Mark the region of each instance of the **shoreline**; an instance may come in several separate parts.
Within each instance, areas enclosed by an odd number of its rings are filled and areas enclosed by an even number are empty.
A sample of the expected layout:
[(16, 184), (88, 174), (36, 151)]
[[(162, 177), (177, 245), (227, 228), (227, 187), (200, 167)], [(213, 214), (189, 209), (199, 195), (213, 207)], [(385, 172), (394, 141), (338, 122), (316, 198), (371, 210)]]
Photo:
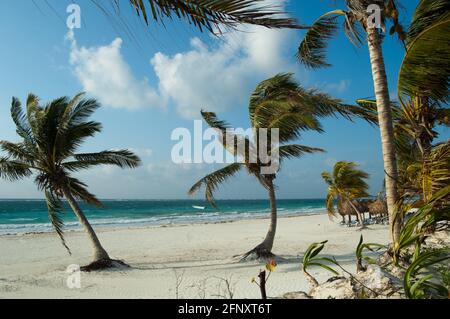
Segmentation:
[[(177, 227), (150, 227), (138, 229), (118, 229), (98, 230), (98, 236), (111, 257), (123, 260), (130, 265), (130, 269), (81, 274), (81, 289), (69, 289), (66, 284), (69, 275), (66, 271), (69, 265), (84, 265), (90, 263), (91, 249), (87, 236), (81, 232), (68, 232), (65, 237), (72, 252), (71, 257), (63, 248), (56, 234), (49, 233), (20, 236), (0, 236), (0, 298), (174, 298), (177, 276), (183, 276), (180, 298), (218, 298), (224, 280), (232, 280), (236, 298), (259, 298), (259, 288), (250, 281), (264, 265), (255, 261), (239, 262), (232, 257), (244, 253), (260, 243), (266, 233), (268, 225), (267, 219), (253, 219), (226, 223), (200, 224)], [(329, 220), (326, 214), (280, 218), (273, 252), (283, 259), (271, 277), (268, 287), (269, 297), (276, 297), (291, 291), (309, 291), (309, 284), (299, 270), (304, 251), (311, 243), (329, 240), (323, 254), (333, 256), (349, 271), (355, 271), (355, 259), (354, 252), (362, 233), (366, 241), (386, 244), (389, 240), (388, 226), (372, 225), (362, 231), (342, 226)], [(313, 273), (321, 282), (332, 276), (320, 269), (313, 269)]]
[[(138, 226), (138, 222), (135, 226), (120, 226), (120, 224), (111, 224), (110, 226), (94, 224), (96, 219), (92, 219), (93, 224), (92, 225), (95, 230), (99, 232), (102, 232), (110, 230), (123, 229), (130, 229), (128, 230), (137, 229), (160, 228), (183, 227), (197, 225), (222, 224), (231, 223), (242, 221), (251, 220), (260, 220), (269, 219), (269, 216), (262, 216), (262, 214), (255, 214), (255, 216), (247, 216), (242, 218), (238, 218), (226, 220), (210, 221), (203, 221), (184, 223), (176, 223), (157, 225), (153, 225), (151, 224)], [(286, 218), (291, 218), (327, 214), (326, 209), (318, 208), (319, 209), (314, 209), (307, 213), (301, 213), (279, 214), (278, 219)], [(28, 232), (18, 233), (10, 233), (0, 234), (0, 238), (4, 237), (23, 236), (32, 235), (49, 234), (54, 233), (54, 229), (47, 231)], [(78, 225), (76, 229), (66, 229), (64, 233), (84, 232), (84, 230)], [(8, 224), (0, 224), (3, 225), (10, 225)], [(50, 226), (52, 224), (45, 224)]]

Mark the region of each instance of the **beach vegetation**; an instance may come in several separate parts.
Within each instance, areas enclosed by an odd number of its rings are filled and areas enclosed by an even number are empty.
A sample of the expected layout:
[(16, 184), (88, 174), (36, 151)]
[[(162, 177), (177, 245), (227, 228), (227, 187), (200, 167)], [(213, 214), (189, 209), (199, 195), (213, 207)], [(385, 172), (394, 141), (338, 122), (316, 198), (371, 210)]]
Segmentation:
[[(397, 184), (397, 162), (395, 154), (395, 140), (394, 136), (388, 84), (385, 67), (382, 46), (383, 35), (386, 31), (386, 24), (389, 20), (392, 25), (389, 34), (397, 34), (402, 42), (405, 37), (405, 32), (399, 21), (398, 1), (392, 0), (345, 0), (346, 10), (338, 9), (326, 13), (317, 19), (309, 29), (299, 47), (298, 52), (299, 61), (306, 66), (314, 69), (331, 66), (326, 61), (326, 51), (329, 40), (335, 36), (340, 27), (339, 20), (343, 20), (342, 29), (348, 38), (355, 46), (360, 47), (364, 42), (368, 44), (372, 70), (372, 74), (377, 104), (377, 115), (381, 136), (385, 175), (386, 195), (388, 208), (392, 242), (397, 242), (402, 224), (401, 215), (396, 213), (396, 203), (398, 199)], [(369, 6), (379, 8), (379, 21), (373, 22), (373, 13), (368, 10)]]
[(329, 216), (332, 217), (336, 216), (335, 202), (336, 202), (338, 210), (342, 210), (346, 204), (357, 214), (360, 225), (364, 227), (364, 218), (362, 213), (366, 212), (360, 210), (357, 203), (354, 202), (355, 199), (369, 196), (368, 191), (368, 186), (366, 179), (370, 176), (362, 170), (358, 169), (358, 164), (353, 162), (339, 161), (335, 165), (332, 173), (326, 172), (322, 172), (322, 177), (328, 186), (326, 201), (326, 205)]
[(119, 261), (112, 260), (102, 245), (97, 235), (77, 202), (82, 201), (95, 206), (103, 206), (95, 195), (89, 192), (87, 185), (73, 175), (74, 173), (99, 166), (110, 165), (122, 168), (134, 168), (140, 165), (140, 158), (129, 150), (109, 150), (92, 153), (79, 153), (78, 150), (87, 139), (94, 136), (102, 130), (101, 124), (88, 119), (101, 105), (94, 99), (84, 99), (81, 93), (72, 98), (62, 97), (41, 106), (38, 96), (30, 94), (27, 99), (24, 109), (18, 98), (12, 98), (11, 113), (20, 141), (15, 143), (7, 141), (0, 141), (0, 148), (7, 155), (0, 158), (0, 177), (13, 181), (29, 177), (34, 177), (34, 181), (40, 191), (44, 192), (48, 210), (49, 218), (64, 247), (71, 253), (65, 240), (63, 214), (64, 206), (63, 199), (65, 199), (78, 219), (79, 223), (85, 230), (93, 247), (93, 260), (91, 264), (80, 269), (86, 271), (107, 268), (123, 263)]
[[(277, 212), (275, 180), (285, 161), (292, 158), (298, 158), (305, 155), (325, 151), (319, 148), (296, 144), (290, 144), (300, 138), (302, 132), (307, 131), (324, 132), (319, 118), (340, 114), (349, 119), (352, 115), (351, 110), (339, 100), (318, 91), (305, 89), (295, 82), (292, 74), (279, 74), (260, 83), (250, 97), (249, 114), (251, 125), (255, 132), (253, 139), (236, 134), (230, 137), (230, 125), (224, 121), (220, 120), (215, 113), (203, 111), (202, 115), (206, 123), (211, 127), (216, 129), (220, 136), (219, 140), (226, 150), (239, 160), (206, 176), (193, 185), (188, 193), (192, 196), (204, 186), (206, 200), (215, 206), (214, 193), (220, 185), (243, 169), (252, 176), (267, 190), (271, 209), (269, 229), (264, 240), (253, 249), (243, 255), (242, 259), (252, 258), (269, 260), (274, 258), (272, 251), (275, 238), (277, 225)], [(259, 141), (266, 137), (262, 132), (270, 135), (276, 129), (279, 145), (274, 145), (269, 141), (263, 153), (251, 145), (260, 145)], [(268, 171), (267, 168), (273, 166), (275, 161), (277, 169)], [(261, 153), (269, 154), (269, 160), (261, 157)], [(242, 144), (246, 147), (238, 147)]]
[(302, 264), (302, 271), (304, 275), (312, 287), (317, 287), (319, 284), (316, 278), (309, 273), (309, 268), (313, 266), (321, 267), (327, 271), (333, 273), (335, 276), (340, 274), (334, 269), (333, 269), (331, 265), (336, 265), (336, 260), (326, 257), (320, 257), (318, 256), (324, 248), (325, 244), (329, 241), (323, 241), (323, 242), (311, 244), (307, 249), (304, 254)]

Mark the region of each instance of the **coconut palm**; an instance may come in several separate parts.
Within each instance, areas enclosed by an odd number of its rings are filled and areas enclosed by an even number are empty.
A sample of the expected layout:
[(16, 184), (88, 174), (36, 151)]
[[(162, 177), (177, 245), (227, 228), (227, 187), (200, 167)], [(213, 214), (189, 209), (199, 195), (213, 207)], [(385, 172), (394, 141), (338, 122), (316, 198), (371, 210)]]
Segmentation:
[[(269, 28), (304, 28), (297, 24), (295, 19), (284, 17), (284, 13), (279, 10), (276, 6), (264, 3), (265, 0), (146, 0), (128, 0), (129, 3), (139, 17), (141, 17), (148, 26), (151, 20), (164, 25), (164, 20), (170, 20), (176, 18), (186, 21), (201, 31), (205, 29), (210, 32), (216, 34), (222, 32), (222, 27), (235, 29), (238, 25), (243, 24), (259, 25)], [(112, 0), (106, 3), (98, 0), (91, 0), (94, 4), (109, 15), (112, 13), (107, 10), (112, 8), (114, 14), (120, 14), (121, 11), (120, 2), (116, 0)]]
[(83, 93), (72, 98), (62, 97), (54, 100), (44, 106), (40, 106), (38, 97), (30, 93), (26, 102), (26, 112), (22, 107), (20, 101), (16, 98), (12, 99), (11, 114), (21, 141), (17, 143), (5, 141), (0, 141), (0, 147), (7, 154), (0, 159), (0, 177), (13, 181), (34, 175), (34, 180), (39, 190), (44, 192), (47, 204), (50, 220), (65, 247), (70, 251), (65, 242), (61, 214), (63, 207), (62, 198), (66, 199), (80, 223), (86, 231), (93, 247), (93, 262), (82, 270), (92, 270), (116, 265), (118, 261), (113, 261), (101, 244), (99, 239), (77, 202), (79, 200), (101, 207), (100, 201), (88, 191), (86, 184), (74, 177), (73, 173), (101, 165), (113, 165), (123, 168), (127, 167), (134, 168), (140, 164), (140, 159), (129, 150), (109, 151), (104, 151), (96, 153), (77, 153), (77, 150), (86, 139), (100, 132), (102, 128), (101, 123), (87, 120), (99, 106), (98, 101), (91, 99), (83, 99)]
[[(447, 36), (450, 32), (450, 2), (443, 0), (421, 0), (416, 9), (411, 24), (406, 34), (405, 41), (406, 52), (398, 75), (398, 87), (399, 103), (392, 103), (393, 120), (395, 128), (396, 140), (402, 140), (401, 134), (409, 135), (411, 141), (418, 150), (421, 156), (425, 156), (430, 150), (434, 140), (438, 135), (436, 129), (437, 125), (450, 126), (450, 110), (448, 104), (450, 97), (450, 43)], [(361, 112), (369, 112), (362, 117), (370, 117), (372, 121), (376, 123), (376, 101), (361, 100), (357, 102), (362, 108)]]
[[(310, 68), (316, 68), (330, 66), (326, 61), (326, 49), (328, 40), (334, 36), (339, 27), (338, 22), (339, 17), (343, 19), (343, 30), (352, 43), (358, 46), (363, 43), (363, 33), (367, 34), (366, 39), (369, 49), (375, 93), (378, 108), (377, 114), (381, 135), (388, 207), (391, 226), (392, 241), (397, 243), (402, 223), (401, 216), (396, 213), (396, 203), (398, 198), (397, 185), (397, 167), (393, 129), (388, 85), (384, 62), (382, 47), (382, 31), (385, 31), (385, 21), (390, 20), (393, 24), (390, 33), (397, 33), (402, 40), (406, 37), (402, 27), (398, 22), (398, 13), (396, 0), (345, 0), (346, 10), (337, 9), (323, 15), (310, 27), (299, 47), (298, 56), (301, 62)], [(380, 10), (380, 25), (375, 24), (368, 9), (370, 5), (376, 5)]]
[[(339, 101), (317, 91), (303, 89), (293, 79), (291, 74), (280, 74), (259, 84), (251, 96), (249, 106), (250, 121), (254, 132), (253, 137), (247, 137), (230, 132), (230, 125), (218, 119), (215, 113), (202, 112), (202, 116), (209, 126), (216, 129), (221, 137), (220, 141), (226, 150), (239, 159), (235, 162), (206, 176), (193, 185), (189, 192), (191, 195), (197, 192), (200, 188), (205, 187), (205, 196), (209, 202), (215, 205), (213, 194), (220, 184), (244, 169), (252, 176), (267, 190), (271, 208), (271, 216), (269, 229), (263, 242), (247, 253), (243, 257), (269, 258), (273, 256), (272, 251), (276, 232), (277, 222), (276, 189), (274, 182), (279, 171), (279, 167), (272, 171), (266, 173), (264, 169), (278, 159), (281, 165), (288, 158), (297, 158), (307, 154), (324, 151), (322, 149), (295, 144), (289, 144), (299, 138), (302, 131), (313, 130), (311, 131), (323, 132), (319, 121), (320, 117), (329, 116), (338, 113), (349, 116), (345, 108)], [(267, 142), (267, 152), (269, 161), (259, 154), (260, 141), (269, 134), (278, 130), (279, 146)], [(245, 145), (244, 149), (238, 145)]]
[(335, 205), (336, 200), (338, 208), (347, 205), (353, 208), (358, 217), (360, 224), (364, 226), (364, 220), (360, 211), (353, 201), (357, 198), (366, 197), (368, 196), (367, 189), (368, 191), (368, 186), (365, 180), (370, 176), (367, 173), (357, 168), (358, 164), (351, 162), (341, 161), (336, 163), (332, 173), (326, 172), (322, 172), (322, 177), (328, 186), (328, 190), (326, 200), (326, 205), (328, 213), (330, 217), (336, 216)]

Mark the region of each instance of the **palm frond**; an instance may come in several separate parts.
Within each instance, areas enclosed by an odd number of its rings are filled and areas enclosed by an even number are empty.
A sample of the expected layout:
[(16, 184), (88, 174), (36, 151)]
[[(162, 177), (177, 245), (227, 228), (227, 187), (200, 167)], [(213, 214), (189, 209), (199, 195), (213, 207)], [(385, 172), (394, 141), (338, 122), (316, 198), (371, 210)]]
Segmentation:
[(299, 47), (297, 56), (298, 56), (299, 61), (309, 68), (329, 67), (331, 65), (326, 62), (326, 50), (328, 41), (336, 35), (339, 26), (337, 21), (340, 16), (345, 16), (347, 12), (340, 10), (335, 10), (325, 14), (315, 21), (313, 25), (308, 30), (304, 38)]
[(28, 123), (27, 122), (27, 117), (23, 110), (21, 103), (17, 98), (13, 97), (11, 107), (11, 116), (16, 126), (16, 131), (18, 135), (28, 142), (34, 144), (34, 142), (31, 129)]
[(87, 185), (77, 179), (72, 177), (67, 178), (68, 182), (68, 186), (71, 192), (71, 193), (75, 198), (76, 199), (84, 201), (89, 204), (99, 207), (102, 207), (102, 203), (98, 200), (96, 196), (91, 193), (87, 190)]
[(26, 145), (22, 143), (13, 143), (6, 141), (0, 141), (0, 148), (8, 154), (8, 156), (14, 159), (28, 164), (32, 164), (35, 157), (36, 155), (35, 150), (33, 147), (30, 152), (30, 148)]
[(445, 0), (423, 0), (418, 7), (415, 13), (413, 20), (407, 36), (407, 52), (401, 67), (398, 80), (398, 87), (400, 99), (403, 100), (407, 97), (413, 97), (417, 96), (428, 97), (438, 102), (448, 103), (450, 96), (450, 41), (448, 41), (448, 35), (450, 32), (450, 3)]
[(283, 145), (271, 151), (279, 154), (281, 160), (286, 159), (293, 158), (297, 158), (302, 156), (306, 154), (311, 154), (319, 152), (325, 152), (325, 150), (318, 148), (310, 147), (296, 144), (293, 144), (289, 145)]
[(213, 207), (217, 207), (215, 201), (213, 194), (220, 184), (221, 184), (234, 175), (242, 168), (242, 164), (238, 163), (233, 163), (204, 177), (194, 184), (189, 191), (189, 195), (194, 195), (201, 187), (205, 186), (205, 195), (206, 199)]
[(45, 190), (46, 201), (48, 210), (49, 218), (58, 236), (60, 237), (62, 245), (63, 245), (71, 256), (71, 251), (66, 242), (64, 236), (64, 224), (62, 218), (60, 216), (63, 210), (63, 205), (60, 199), (50, 190)]
[[(240, 24), (250, 24), (263, 26), (269, 28), (303, 28), (294, 19), (283, 17), (284, 13), (273, 6), (269, 6), (258, 0), (170, 0), (129, 0), (132, 7), (143, 20), (148, 25), (151, 19), (157, 22), (164, 23), (164, 19), (171, 19), (176, 18), (184, 20), (198, 28), (201, 32), (205, 29), (212, 33), (220, 32), (220, 27), (236, 28)], [(115, 5), (117, 13), (120, 9), (118, 0), (111, 1)], [(98, 5), (103, 6), (100, 2), (94, 0)]]
[(132, 152), (128, 150), (120, 150), (116, 151), (105, 151), (96, 153), (74, 154), (73, 156), (75, 161), (70, 162), (66, 162), (62, 164), (64, 168), (70, 171), (76, 171), (82, 169), (86, 169), (94, 166), (103, 165), (113, 165), (117, 166), (121, 168), (134, 168), (138, 167), (141, 163), (140, 159), (137, 155)]
[(406, 40), (406, 44), (409, 45), (423, 32), (428, 28), (437, 22), (441, 21), (446, 18), (448, 14), (450, 9), (450, 3), (446, 0), (421, 0), (417, 6), (415, 11), (413, 15), (412, 23), (409, 27)]
[(15, 181), (25, 177), (31, 176), (32, 172), (29, 166), (25, 163), (20, 162), (11, 160), (5, 157), (0, 157), (0, 178), (6, 179), (11, 181)]

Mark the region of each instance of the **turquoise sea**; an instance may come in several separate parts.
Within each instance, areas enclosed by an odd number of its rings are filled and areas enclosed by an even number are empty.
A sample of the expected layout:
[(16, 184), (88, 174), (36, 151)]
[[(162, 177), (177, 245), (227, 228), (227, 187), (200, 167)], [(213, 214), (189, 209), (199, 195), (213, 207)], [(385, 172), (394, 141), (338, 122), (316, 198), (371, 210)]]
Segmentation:
[[(209, 223), (266, 217), (269, 213), (269, 204), (267, 200), (218, 200), (218, 209), (213, 208), (203, 201), (187, 200), (103, 200), (104, 207), (99, 208), (81, 204), (81, 207), (95, 228), (125, 227), (161, 226), (200, 223)], [(9, 200), (0, 200), (0, 235), (36, 232), (49, 232), (53, 230), (49, 220), (45, 200)], [(278, 200), (279, 216), (290, 216), (321, 213), (325, 208), (325, 202), (321, 199), (301, 199), (297, 200)], [(67, 230), (77, 229), (79, 225), (69, 207), (66, 207), (63, 217)]]

